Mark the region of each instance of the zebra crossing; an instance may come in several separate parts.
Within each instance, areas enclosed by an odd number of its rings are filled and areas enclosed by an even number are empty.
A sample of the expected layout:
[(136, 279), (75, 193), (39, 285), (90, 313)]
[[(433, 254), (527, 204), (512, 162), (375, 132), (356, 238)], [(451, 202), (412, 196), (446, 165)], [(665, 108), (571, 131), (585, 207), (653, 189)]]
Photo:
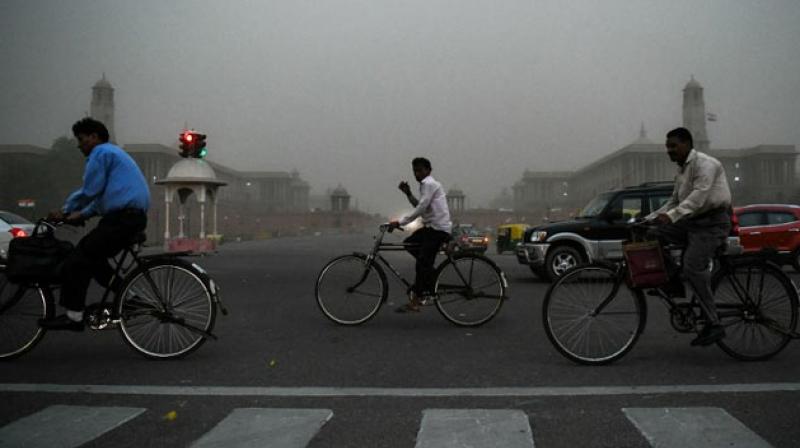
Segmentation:
[[(769, 444), (722, 408), (704, 407), (683, 408), (624, 408), (619, 410), (641, 434), (650, 445), (655, 448), (702, 447), (727, 447), (769, 448)], [(424, 409), (416, 439), (416, 448), (496, 447), (519, 448), (535, 448), (535, 417), (514, 409)], [(230, 448), (256, 447), (297, 448), (305, 447), (323, 427), (334, 419), (334, 412), (328, 409), (258, 408), (236, 408), (190, 446), (197, 448), (223, 447)], [(53, 405), (10, 423), (0, 429), (0, 447), (69, 448), (77, 447), (130, 422), (146, 412), (146, 408)]]

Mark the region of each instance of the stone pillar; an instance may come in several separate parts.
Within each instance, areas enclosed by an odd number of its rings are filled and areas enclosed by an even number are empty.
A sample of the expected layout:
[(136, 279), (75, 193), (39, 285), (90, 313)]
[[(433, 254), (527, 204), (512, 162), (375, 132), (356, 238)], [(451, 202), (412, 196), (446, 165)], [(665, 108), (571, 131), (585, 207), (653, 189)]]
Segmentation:
[(219, 235), (218, 230), (218, 209), (217, 196), (216, 191), (215, 191), (212, 197), (213, 205), (213, 231), (216, 238)]
[(167, 240), (169, 240), (170, 236), (170, 204), (172, 201), (171, 197), (171, 193), (172, 193), (170, 188), (166, 188), (165, 191), (166, 196), (165, 201), (165, 228), (164, 237), (165, 245)]
[(199, 238), (204, 239), (206, 235), (205, 232), (205, 202), (201, 202), (200, 205), (200, 231)]

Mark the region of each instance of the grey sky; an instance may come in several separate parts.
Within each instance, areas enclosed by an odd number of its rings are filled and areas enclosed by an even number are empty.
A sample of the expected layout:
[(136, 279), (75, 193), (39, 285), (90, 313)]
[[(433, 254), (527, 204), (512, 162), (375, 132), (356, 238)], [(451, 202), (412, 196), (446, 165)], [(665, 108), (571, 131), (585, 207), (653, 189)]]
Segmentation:
[(210, 159), (242, 170), (300, 170), (317, 194), (341, 182), (369, 210), (389, 212), (407, 205), (395, 186), (400, 179), (412, 179), (409, 160), (423, 154), (433, 161), (434, 175), (448, 187), (456, 184), (467, 193), (471, 205), (482, 205), (518, 179), (524, 170), (574, 169), (633, 141), (643, 120), (651, 138), (659, 142), (666, 131), (681, 124), (681, 90), (692, 74), (705, 88), (707, 111), (718, 113), (719, 121), (708, 125), (713, 147), (744, 147), (760, 143), (800, 144), (800, 1), (770, 1), (507, 1), (427, 0), (392, 2), (381, 0), (345, 1), (6, 1), (0, 2), (0, 143), (30, 143), (46, 146), (89, 109), (91, 86), (104, 72), (116, 90), (116, 130), (120, 143), (173, 143), (184, 122), (209, 134)]

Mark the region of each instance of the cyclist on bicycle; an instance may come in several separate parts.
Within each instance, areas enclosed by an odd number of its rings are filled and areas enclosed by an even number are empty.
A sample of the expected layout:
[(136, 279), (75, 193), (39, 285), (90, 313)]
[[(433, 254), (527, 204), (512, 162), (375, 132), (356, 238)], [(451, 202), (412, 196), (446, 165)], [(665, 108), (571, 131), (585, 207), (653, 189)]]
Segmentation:
[(398, 312), (417, 312), (424, 298), (432, 293), (435, 273), (434, 266), (436, 256), (441, 246), (450, 238), (451, 224), (449, 211), (444, 190), (441, 184), (431, 176), (432, 167), (430, 161), (425, 158), (419, 157), (412, 160), (412, 167), (415, 178), (420, 184), (420, 198), (418, 199), (413, 195), (407, 182), (401, 182), (398, 187), (407, 197), (409, 201), (415, 209), (412, 213), (397, 221), (390, 222), (390, 226), (395, 228), (409, 224), (421, 215), (424, 226), (405, 239), (403, 243), (419, 245), (408, 250), (416, 259), (416, 278), (409, 297), (409, 303), (397, 309)]
[[(683, 274), (699, 298), (699, 303), (707, 319), (706, 325), (690, 344), (695, 345), (709, 345), (725, 337), (725, 330), (720, 324), (713, 298), (709, 265), (717, 249), (724, 244), (731, 228), (731, 194), (723, 166), (717, 159), (693, 149), (693, 137), (688, 129), (681, 127), (667, 133), (666, 147), (669, 158), (679, 166), (671, 199), (662, 207), (645, 217), (659, 225), (649, 233), (664, 243), (686, 245), (683, 260)], [(674, 281), (670, 289), (673, 296), (685, 296), (683, 285), (679, 278), (673, 275)]]
[(113, 273), (108, 260), (130, 244), (133, 237), (146, 228), (146, 213), (149, 207), (150, 195), (146, 180), (135, 161), (119, 147), (109, 142), (109, 133), (104, 124), (91, 118), (84, 118), (73, 125), (72, 130), (82, 154), (87, 158), (82, 187), (68, 197), (62, 209), (50, 213), (49, 218), (77, 224), (97, 215), (102, 217), (97, 226), (81, 239), (76, 248), (63, 263), (61, 272), (62, 284), (60, 304), (66, 308), (65, 314), (39, 321), (41, 327), (52, 330), (82, 331), (86, 293), (92, 277), (104, 286), (109, 286), (113, 289), (120, 285), (110, 284)]

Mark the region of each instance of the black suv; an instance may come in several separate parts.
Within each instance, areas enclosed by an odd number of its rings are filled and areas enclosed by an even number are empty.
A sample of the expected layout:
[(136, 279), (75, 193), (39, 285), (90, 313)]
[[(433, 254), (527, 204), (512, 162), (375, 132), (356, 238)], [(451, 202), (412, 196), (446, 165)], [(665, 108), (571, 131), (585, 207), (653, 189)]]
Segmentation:
[(599, 260), (613, 260), (622, 258), (622, 242), (628, 238), (627, 224), (631, 219), (642, 218), (660, 207), (671, 198), (674, 182), (649, 182), (637, 186), (606, 192), (597, 196), (572, 220), (546, 224), (528, 229), (525, 233), (523, 241), (517, 246), (516, 253), (519, 263), (528, 265), (537, 276), (552, 281), (574, 266), (588, 262)]

